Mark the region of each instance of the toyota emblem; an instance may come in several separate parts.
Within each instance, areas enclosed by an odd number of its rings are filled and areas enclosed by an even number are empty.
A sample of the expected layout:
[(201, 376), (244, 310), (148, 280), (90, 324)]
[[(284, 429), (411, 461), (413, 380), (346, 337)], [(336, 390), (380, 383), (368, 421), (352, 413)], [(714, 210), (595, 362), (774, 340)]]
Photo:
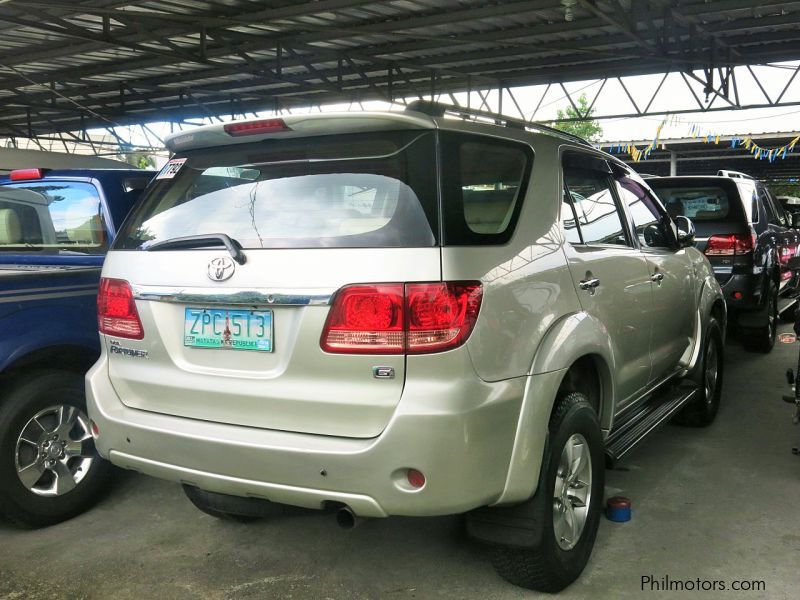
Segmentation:
[(233, 275), (235, 268), (234, 262), (229, 257), (219, 257), (219, 258), (212, 259), (208, 265), (207, 273), (209, 278), (214, 281), (224, 281), (228, 279)]

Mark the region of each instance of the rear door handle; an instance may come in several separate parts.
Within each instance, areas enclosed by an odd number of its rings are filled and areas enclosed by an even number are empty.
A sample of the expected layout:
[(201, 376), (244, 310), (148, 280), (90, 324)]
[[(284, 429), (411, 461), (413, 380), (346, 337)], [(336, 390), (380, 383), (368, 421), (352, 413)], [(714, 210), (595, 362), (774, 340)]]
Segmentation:
[(579, 285), (580, 289), (590, 291), (590, 293), (594, 293), (594, 289), (600, 285), (600, 280), (596, 278), (585, 280), (580, 280)]
[(664, 274), (659, 272), (652, 275), (650, 279), (654, 282), (660, 283), (664, 278)]

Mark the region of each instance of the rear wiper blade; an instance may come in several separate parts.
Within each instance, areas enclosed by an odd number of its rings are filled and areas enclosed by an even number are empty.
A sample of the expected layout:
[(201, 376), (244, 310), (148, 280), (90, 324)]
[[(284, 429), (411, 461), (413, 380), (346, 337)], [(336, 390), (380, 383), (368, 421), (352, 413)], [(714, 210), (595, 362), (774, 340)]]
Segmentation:
[(242, 247), (239, 242), (225, 234), (220, 233), (207, 234), (179, 237), (157, 242), (145, 248), (148, 251), (156, 251), (172, 249), (181, 249), (200, 248), (208, 246), (224, 246), (228, 251), (233, 259), (241, 265), (245, 264), (247, 258), (242, 251)]

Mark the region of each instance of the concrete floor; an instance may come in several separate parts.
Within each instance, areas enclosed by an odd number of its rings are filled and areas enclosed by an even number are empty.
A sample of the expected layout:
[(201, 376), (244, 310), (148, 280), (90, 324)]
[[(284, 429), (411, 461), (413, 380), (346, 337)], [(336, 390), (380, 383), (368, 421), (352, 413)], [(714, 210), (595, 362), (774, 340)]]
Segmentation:
[[(537, 595), (510, 585), (496, 577), (480, 546), (464, 538), (457, 518), (373, 520), (349, 532), (339, 530), (329, 515), (298, 516), (242, 525), (219, 521), (194, 510), (177, 485), (125, 473), (111, 495), (90, 513), (63, 524), (39, 531), (18, 531), (0, 522), (0, 599), (57, 598), (212, 598), (482, 598), (530, 598)], [(563, 598), (633, 598), (686, 597), (797, 598), (800, 545), (800, 458), (790, 454), (791, 445), (800, 442), (800, 428), (791, 424), (791, 407), (779, 399), (787, 390), (782, 373), (797, 360), (798, 346), (779, 343), (771, 355), (746, 354), (736, 342), (729, 342), (722, 408), (716, 423), (707, 431), (666, 426), (608, 476), (608, 494), (623, 493), (633, 500), (634, 518), (627, 525), (602, 521), (593, 557), (580, 580), (559, 596)], [(765, 592), (660, 593), (641, 590), (641, 577), (697, 580), (764, 580)]]

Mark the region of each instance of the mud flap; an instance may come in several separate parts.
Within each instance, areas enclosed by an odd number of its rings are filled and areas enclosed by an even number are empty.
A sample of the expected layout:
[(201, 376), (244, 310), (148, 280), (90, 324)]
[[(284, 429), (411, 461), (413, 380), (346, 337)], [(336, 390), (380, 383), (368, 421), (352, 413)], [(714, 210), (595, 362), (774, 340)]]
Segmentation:
[(750, 329), (762, 327), (765, 327), (768, 319), (768, 307), (765, 303), (765, 306), (758, 310), (750, 312), (739, 312), (737, 316), (736, 322), (739, 327)]
[(466, 531), (469, 536), (481, 542), (521, 548), (530, 548), (540, 545), (544, 531), (544, 523), (542, 517), (546, 514), (545, 503), (553, 500), (547, 495), (545, 482), (550, 455), (549, 434), (545, 444), (544, 455), (538, 481), (537, 490), (533, 497), (526, 501), (512, 506), (490, 506), (478, 508), (466, 514)]

